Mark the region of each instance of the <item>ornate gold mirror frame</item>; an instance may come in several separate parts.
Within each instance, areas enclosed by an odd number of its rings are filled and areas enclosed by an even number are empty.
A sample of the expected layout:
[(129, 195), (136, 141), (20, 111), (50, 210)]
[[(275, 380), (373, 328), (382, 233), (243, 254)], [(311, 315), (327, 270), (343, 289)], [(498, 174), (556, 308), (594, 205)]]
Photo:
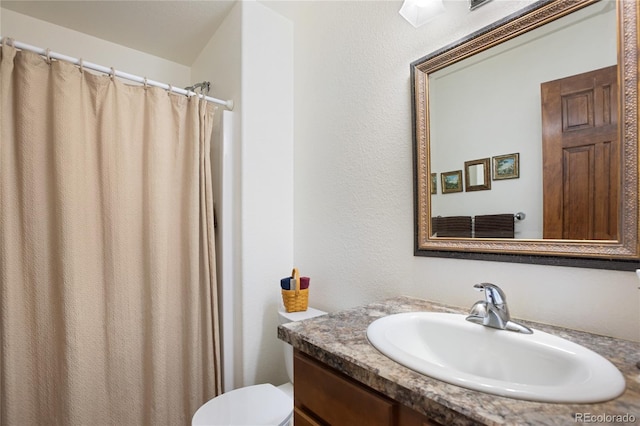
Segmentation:
[(638, 204), (638, 53), (639, 46), (638, 21), (640, 3), (634, 0), (617, 0), (618, 76), (620, 95), (621, 177), (622, 181), (618, 240), (530, 240), (432, 237), (431, 226), (431, 178), (429, 126), (429, 74), (552, 21), (598, 1), (594, 0), (543, 0), (513, 15), (507, 17), (465, 38), (412, 63), (411, 74), (413, 100), (415, 223), (415, 255), (571, 266), (624, 270), (634, 270), (640, 267)]

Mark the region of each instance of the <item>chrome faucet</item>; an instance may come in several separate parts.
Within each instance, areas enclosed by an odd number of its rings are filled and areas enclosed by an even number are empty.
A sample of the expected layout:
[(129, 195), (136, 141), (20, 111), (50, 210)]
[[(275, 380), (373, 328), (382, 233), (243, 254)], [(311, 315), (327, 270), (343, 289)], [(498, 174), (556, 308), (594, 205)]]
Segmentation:
[(503, 330), (514, 331), (526, 334), (532, 334), (533, 332), (530, 328), (512, 321), (511, 320), (504, 292), (496, 285), (489, 283), (480, 283), (473, 286), (479, 291), (484, 291), (485, 295), (485, 301), (478, 301), (472, 307), (470, 313), (466, 318), (467, 321), (477, 323), (485, 326)]

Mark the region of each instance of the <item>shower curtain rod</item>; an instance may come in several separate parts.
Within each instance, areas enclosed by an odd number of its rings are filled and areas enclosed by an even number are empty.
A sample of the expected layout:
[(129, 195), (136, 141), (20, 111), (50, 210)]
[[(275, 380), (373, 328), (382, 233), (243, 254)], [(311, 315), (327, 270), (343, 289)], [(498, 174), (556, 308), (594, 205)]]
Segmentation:
[(183, 95), (190, 96), (195, 95), (203, 98), (208, 101), (224, 106), (229, 110), (233, 109), (234, 104), (232, 100), (225, 101), (208, 96), (201, 95), (197, 93), (152, 80), (110, 68), (58, 53), (45, 49), (40, 48), (5, 37), (5, 38), (0, 37), (0, 41), (5, 42), (9, 45), (21, 50), (25, 50), (33, 52), (45, 57), (72, 63), (79, 66), (106, 74), (143, 84), (160, 88)]

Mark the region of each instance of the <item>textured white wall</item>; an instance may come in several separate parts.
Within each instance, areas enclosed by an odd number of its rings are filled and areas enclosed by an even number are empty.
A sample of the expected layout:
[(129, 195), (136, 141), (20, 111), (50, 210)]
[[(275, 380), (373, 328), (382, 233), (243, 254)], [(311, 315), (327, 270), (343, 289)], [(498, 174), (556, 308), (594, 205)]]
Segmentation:
[(528, 1), (494, 1), (470, 13), (465, 1), (445, 1), (447, 12), (422, 28), (414, 29), (397, 14), (401, 1), (303, 2), (277, 6), (294, 21), (295, 59), (295, 211), (294, 220), (295, 262), (312, 280), (310, 303), (323, 310), (337, 310), (400, 294), (416, 296), (468, 308), (481, 296), (472, 289), (472, 284), (483, 281), (495, 282), (506, 290), (513, 316), (640, 341), (640, 309), (637, 278), (633, 272), (626, 272), (465, 260), (413, 257), (413, 218), (411, 112), (409, 63), (532, 2)]
[(293, 261), (293, 29), (291, 22), (256, 1), (242, 1), (242, 94), (241, 101), (242, 139), (242, 211), (242, 305), (243, 381), (245, 385), (264, 382), (285, 382), (282, 343), (277, 339), (278, 309), (280, 302), (279, 280), (290, 273)]
[(6, 9), (2, 9), (2, 36), (10, 37), (16, 40), (42, 48), (49, 48), (53, 51), (108, 67), (114, 67), (115, 69), (173, 85), (179, 87), (187, 87), (190, 83), (190, 67), (186, 66), (139, 51), (44, 21), (40, 20)]

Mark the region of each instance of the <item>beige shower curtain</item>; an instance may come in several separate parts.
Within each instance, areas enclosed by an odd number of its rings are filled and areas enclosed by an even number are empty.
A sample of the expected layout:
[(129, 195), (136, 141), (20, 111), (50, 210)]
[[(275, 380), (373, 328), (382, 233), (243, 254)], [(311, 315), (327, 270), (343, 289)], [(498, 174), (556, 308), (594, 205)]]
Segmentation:
[(172, 94), (160, 89), (126, 85), (107, 76), (97, 76), (69, 63), (54, 61), (4, 45), (1, 50), (0, 197), (0, 425), (187, 425), (200, 404), (220, 392), (219, 340), (209, 153), (213, 114), (213, 105), (200, 100)]

